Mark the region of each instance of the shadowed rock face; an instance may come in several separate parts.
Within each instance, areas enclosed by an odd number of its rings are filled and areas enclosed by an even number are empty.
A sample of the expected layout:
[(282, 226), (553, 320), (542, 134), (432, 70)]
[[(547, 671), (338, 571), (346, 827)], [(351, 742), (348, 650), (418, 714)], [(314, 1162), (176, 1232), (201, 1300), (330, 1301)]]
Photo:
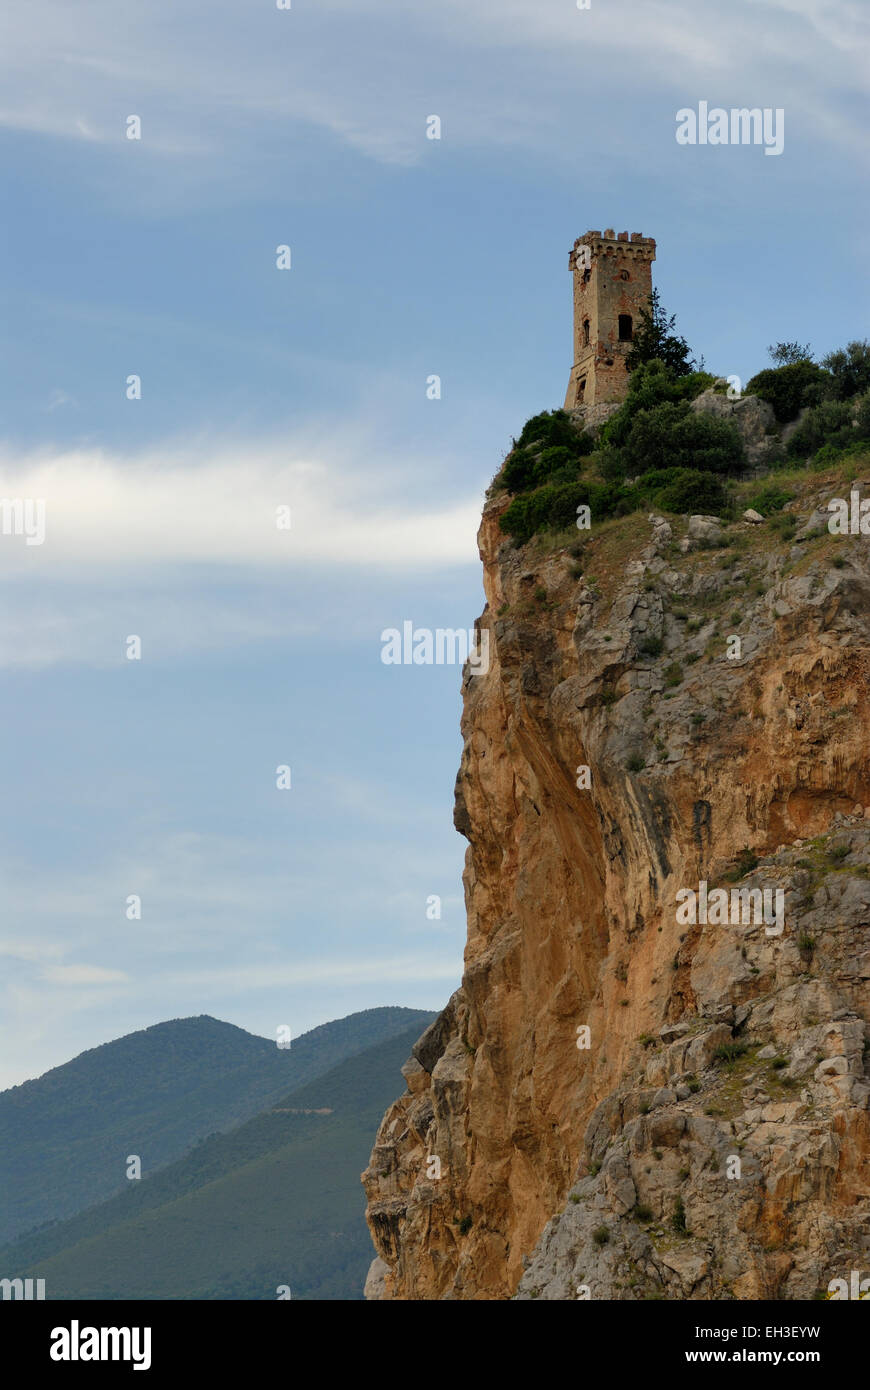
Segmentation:
[[(680, 550), (688, 521), (628, 518), (604, 525), (585, 545), (582, 561), (537, 542), (516, 550), (497, 528), (503, 497), (487, 503), (480, 532), (491, 656), (488, 673), (464, 680), (463, 757), (456, 785), (456, 826), (469, 840), (464, 877), (468, 922), (464, 982), (403, 1069), (408, 1089), (384, 1117), (364, 1180), (377, 1263), (368, 1293), (381, 1298), (576, 1298), (585, 1287), (593, 1298), (808, 1298), (855, 1267), (870, 1275), (868, 1079), (864, 1067), (870, 972), (870, 705), (870, 540), (801, 527), (798, 542), (746, 521), (722, 529), (730, 548)], [(774, 935), (763, 922), (718, 925), (677, 921), (678, 892), (701, 882), (783, 890), (784, 930)], [(841, 487), (816, 475), (793, 507), (803, 524)], [(726, 656), (727, 637), (741, 637), (739, 656)]]

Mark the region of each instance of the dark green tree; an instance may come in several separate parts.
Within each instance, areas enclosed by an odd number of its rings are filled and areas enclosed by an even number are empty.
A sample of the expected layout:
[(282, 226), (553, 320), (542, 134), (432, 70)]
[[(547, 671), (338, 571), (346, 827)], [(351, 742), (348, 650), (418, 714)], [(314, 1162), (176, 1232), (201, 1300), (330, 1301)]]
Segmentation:
[(772, 406), (777, 420), (783, 423), (795, 419), (802, 407), (819, 405), (830, 386), (829, 374), (816, 364), (806, 359), (775, 368), (764, 369), (748, 381), (745, 388), (745, 394), (758, 396)]
[(767, 350), (770, 357), (777, 366), (785, 366), (804, 361), (813, 361), (813, 356), (810, 344), (803, 345), (795, 341), (790, 341), (768, 346)]
[(849, 342), (845, 349), (835, 350), (822, 359), (822, 366), (830, 372), (832, 377), (832, 394), (836, 400), (845, 400), (870, 390), (870, 342), (865, 339)]
[(686, 340), (675, 333), (676, 315), (668, 316), (662, 304), (658, 290), (653, 289), (649, 307), (641, 310), (640, 323), (634, 334), (632, 346), (625, 358), (629, 372), (646, 363), (658, 358), (675, 376), (684, 376), (703, 367), (703, 358), (699, 364), (690, 356), (690, 349)]

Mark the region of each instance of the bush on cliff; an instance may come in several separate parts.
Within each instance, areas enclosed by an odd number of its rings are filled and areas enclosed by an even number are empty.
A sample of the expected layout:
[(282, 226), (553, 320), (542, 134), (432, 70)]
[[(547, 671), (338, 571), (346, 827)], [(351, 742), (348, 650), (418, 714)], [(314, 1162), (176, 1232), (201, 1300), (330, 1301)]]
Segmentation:
[(822, 358), (821, 365), (830, 374), (829, 393), (832, 398), (838, 400), (846, 400), (858, 395), (862, 395), (870, 389), (870, 340), (854, 340), (847, 344), (846, 348), (833, 351)]
[[(500, 520), (500, 528), (520, 545), (545, 529), (562, 530), (576, 524), (578, 507), (588, 505), (594, 522), (624, 514), (650, 503), (673, 512), (722, 510), (728, 500), (723, 486), (713, 475), (740, 471), (744, 460), (741, 439), (731, 422), (691, 411), (688, 402), (714, 382), (709, 373), (697, 372), (679, 376), (658, 360), (643, 363), (632, 373), (627, 399), (606, 425), (598, 448), (593, 435), (579, 428), (565, 411), (544, 412), (528, 420), (505, 462), (497, 482), (514, 496)], [(636, 486), (626, 481), (631, 474), (641, 474), (642, 485)]]
[(688, 402), (713, 385), (716, 379), (707, 372), (694, 372), (678, 377), (661, 361), (656, 359), (640, 365), (630, 375), (627, 397), (618, 410), (605, 425), (601, 433), (602, 442), (609, 446), (620, 447), (626, 442), (636, 416), (640, 411), (649, 410), (666, 402)]
[(636, 482), (637, 492), (643, 500), (665, 511), (680, 514), (690, 513), (719, 514), (727, 506), (728, 496), (724, 485), (715, 474), (679, 467), (651, 470), (640, 476)]
[(743, 446), (736, 427), (729, 421), (709, 414), (692, 411), (686, 402), (665, 402), (653, 408), (638, 412), (620, 452), (627, 474), (670, 467), (688, 468), (716, 473), (735, 473), (741, 471), (745, 461)]
[(714, 384), (715, 378), (704, 371), (678, 377), (659, 360), (641, 364), (631, 375), (626, 399), (604, 427), (601, 435), (600, 468), (605, 477), (615, 480), (649, 470), (676, 467), (723, 473), (739, 472), (744, 463), (744, 451), (738, 431), (731, 421), (690, 410), (689, 402)]
[(564, 410), (539, 413), (526, 422), (517, 441), (515, 440), (498, 479), (500, 485), (515, 494), (533, 489), (547, 482), (568, 481), (577, 477), (582, 468), (584, 458), (594, 450), (595, 438), (591, 433), (581, 430)]
[(787, 453), (794, 458), (817, 456), (824, 448), (826, 461), (833, 461), (841, 452), (870, 441), (870, 390), (864, 396), (847, 400), (827, 400), (809, 410), (788, 441)]
[(540, 449), (549, 446), (565, 446), (578, 456), (590, 453), (594, 445), (594, 437), (579, 429), (570, 415), (562, 409), (546, 411), (532, 417), (526, 422), (516, 443), (520, 448), (533, 445)]
[(523, 544), (535, 534), (545, 529), (561, 530), (577, 524), (577, 507), (588, 504), (592, 516), (596, 521), (631, 511), (636, 504), (632, 489), (616, 484), (578, 479), (568, 482), (551, 483), (531, 491), (516, 495), (500, 519), (500, 528), (519, 544)]
[(830, 374), (808, 358), (776, 368), (762, 370), (747, 382), (744, 394), (757, 396), (771, 405), (777, 420), (782, 424), (795, 419), (802, 407), (819, 405), (829, 391)]

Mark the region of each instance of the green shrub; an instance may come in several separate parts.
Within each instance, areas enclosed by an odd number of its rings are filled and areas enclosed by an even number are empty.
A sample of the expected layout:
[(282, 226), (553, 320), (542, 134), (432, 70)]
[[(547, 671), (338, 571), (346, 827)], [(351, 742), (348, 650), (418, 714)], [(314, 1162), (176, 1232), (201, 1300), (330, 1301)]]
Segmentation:
[(774, 481), (768, 481), (751, 493), (746, 499), (746, 507), (754, 509), (761, 515), (766, 517), (776, 511), (780, 510), (792, 499), (794, 494), (788, 491)]
[(565, 410), (538, 413), (527, 421), (506, 460), (499, 478), (500, 483), (511, 493), (525, 492), (551, 480), (569, 481), (577, 476), (584, 458), (592, 452), (595, 446), (595, 437), (591, 432), (580, 430)]
[(700, 472), (690, 469), (674, 469), (674, 474), (679, 474), (657, 492), (653, 500), (662, 510), (678, 514), (720, 514), (727, 505), (728, 495), (722, 482), (713, 474)]
[(522, 545), (535, 534), (548, 528), (558, 530), (568, 528), (576, 523), (578, 505), (588, 505), (593, 519), (597, 521), (613, 515), (621, 515), (633, 509), (634, 501), (631, 490), (622, 485), (599, 483), (578, 479), (574, 481), (553, 483), (516, 495), (500, 519), (500, 528)]
[(682, 1197), (678, 1196), (675, 1203), (673, 1216), (671, 1223), (675, 1232), (682, 1234), (687, 1234), (687, 1228), (685, 1208)]
[(576, 476), (577, 468), (577, 455), (566, 444), (546, 447), (538, 456), (534, 471), (534, 482), (540, 484), (559, 476), (572, 477)]
[(666, 401), (647, 410), (640, 410), (634, 418), (622, 448), (627, 474), (674, 467), (717, 473), (732, 473), (740, 471), (745, 462), (743, 447), (738, 431), (731, 422), (711, 415), (692, 411), (685, 401), (674, 402)]
[(662, 361), (654, 360), (640, 366), (631, 373), (626, 399), (601, 430), (601, 443), (619, 447), (625, 443), (635, 416), (642, 410), (648, 410), (666, 402), (676, 403), (690, 401), (713, 384), (715, 378), (706, 372), (695, 372), (679, 377), (667, 369)]
[(726, 882), (736, 882), (757, 867), (759, 860), (755, 852), (745, 845), (738, 853), (733, 864), (723, 876)]
[(835, 350), (822, 359), (822, 366), (828, 370), (831, 379), (829, 389), (834, 399), (845, 400), (870, 390), (870, 342), (866, 339), (850, 342), (845, 349)]
[(745, 394), (758, 396), (772, 405), (776, 419), (781, 423), (793, 420), (804, 406), (816, 406), (823, 400), (830, 378), (829, 374), (816, 364), (807, 359), (776, 368), (762, 370), (746, 384)]
[(812, 455), (827, 444), (839, 449), (858, 438), (851, 422), (856, 412), (853, 402), (828, 400), (809, 410), (807, 414), (788, 441), (787, 452), (791, 457), (803, 457)]
[(503, 468), (500, 480), (510, 492), (517, 493), (525, 490), (533, 486), (536, 462), (535, 454), (530, 448), (515, 447), (508, 456)]
[(609, 1242), (610, 1236), (609, 1228), (603, 1225), (595, 1229), (593, 1233), (593, 1239), (598, 1246), (604, 1246)]
[(530, 418), (525, 424), (517, 441), (519, 448), (534, 445), (538, 451), (548, 446), (566, 445), (574, 454), (589, 453), (594, 446), (594, 436), (580, 431), (566, 411), (560, 409), (553, 411), (546, 411)]
[(795, 515), (791, 513), (779, 512), (768, 518), (768, 525), (773, 532), (783, 539), (788, 540), (794, 533), (797, 522)]
[(638, 647), (639, 654), (651, 656), (657, 656), (661, 654), (664, 644), (662, 638), (657, 636), (649, 635), (640, 640)]

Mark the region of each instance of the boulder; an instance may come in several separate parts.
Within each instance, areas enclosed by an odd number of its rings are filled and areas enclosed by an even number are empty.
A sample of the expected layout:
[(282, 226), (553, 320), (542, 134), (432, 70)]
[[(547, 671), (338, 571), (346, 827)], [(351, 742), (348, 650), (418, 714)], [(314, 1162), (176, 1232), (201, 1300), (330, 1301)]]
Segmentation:
[(713, 516), (696, 514), (689, 517), (687, 537), (690, 543), (698, 544), (715, 544), (721, 537), (722, 533), (720, 518)]
[(695, 411), (707, 413), (731, 421), (739, 432), (749, 464), (763, 463), (775, 445), (779, 444), (774, 411), (770, 404), (753, 395), (730, 399), (727, 395), (710, 388), (690, 403), (690, 408)]
[(386, 1276), (391, 1272), (389, 1267), (383, 1259), (376, 1257), (371, 1264), (366, 1279), (364, 1289), (364, 1298), (369, 1301), (376, 1301), (384, 1298), (386, 1291)]

